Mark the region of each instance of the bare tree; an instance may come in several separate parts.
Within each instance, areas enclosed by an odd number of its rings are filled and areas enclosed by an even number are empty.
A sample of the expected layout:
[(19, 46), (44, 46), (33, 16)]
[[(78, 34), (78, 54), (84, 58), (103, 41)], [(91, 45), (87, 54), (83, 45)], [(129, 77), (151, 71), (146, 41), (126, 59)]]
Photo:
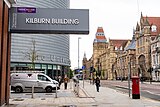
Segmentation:
[(26, 55), (24, 56), (27, 57), (32, 63), (32, 69), (36, 70), (35, 69), (35, 61), (38, 60), (38, 56), (37, 51), (39, 50), (36, 50), (36, 41), (34, 40), (32, 40), (32, 48), (30, 48), (28, 52), (21, 52)]

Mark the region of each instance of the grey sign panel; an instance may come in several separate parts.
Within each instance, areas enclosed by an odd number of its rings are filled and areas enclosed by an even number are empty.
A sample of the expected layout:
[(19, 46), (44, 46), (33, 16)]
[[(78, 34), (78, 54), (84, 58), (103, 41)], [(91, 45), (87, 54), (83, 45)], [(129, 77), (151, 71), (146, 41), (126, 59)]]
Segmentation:
[(42, 8), (21, 7), (16, 7), (18, 8), (11, 8), (10, 11), (10, 32), (15, 33), (45, 33), (64, 34), (89, 34), (89, 10), (87, 9), (68, 9)]

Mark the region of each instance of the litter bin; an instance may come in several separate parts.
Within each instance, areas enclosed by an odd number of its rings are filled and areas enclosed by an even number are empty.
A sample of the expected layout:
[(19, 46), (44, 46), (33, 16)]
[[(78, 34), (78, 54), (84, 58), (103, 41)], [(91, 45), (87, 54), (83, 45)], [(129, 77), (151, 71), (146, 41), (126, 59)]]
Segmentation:
[(140, 99), (140, 95), (139, 82), (139, 77), (135, 76), (133, 76), (132, 79), (132, 99)]

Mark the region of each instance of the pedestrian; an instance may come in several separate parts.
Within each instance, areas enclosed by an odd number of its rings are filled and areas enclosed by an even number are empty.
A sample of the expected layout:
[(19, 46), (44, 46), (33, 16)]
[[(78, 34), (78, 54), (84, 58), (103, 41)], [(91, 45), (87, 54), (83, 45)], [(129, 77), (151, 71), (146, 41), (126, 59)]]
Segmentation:
[(95, 80), (95, 83), (97, 91), (98, 92), (99, 92), (100, 82), (100, 80), (98, 76), (97, 77)]
[(59, 86), (59, 88), (62, 82), (62, 79), (60, 75), (58, 78)]
[(93, 86), (95, 82), (95, 81), (94, 77), (92, 78), (93, 80)]
[(68, 79), (67, 75), (65, 75), (64, 80), (64, 88), (67, 89), (67, 84), (69, 81), (69, 77)]

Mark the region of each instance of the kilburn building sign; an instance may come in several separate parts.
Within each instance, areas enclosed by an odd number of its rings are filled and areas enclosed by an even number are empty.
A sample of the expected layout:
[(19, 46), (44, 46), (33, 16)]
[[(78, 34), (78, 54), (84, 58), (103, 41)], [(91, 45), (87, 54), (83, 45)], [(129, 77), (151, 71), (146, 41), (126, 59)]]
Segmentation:
[(26, 18), (25, 20), (27, 25), (28, 24), (50, 24), (63, 25), (78, 25), (79, 23), (79, 19), (57, 19), (51, 18), (53, 19), (45, 18)]
[(40, 8), (21, 7), (16, 7), (18, 8), (11, 8), (10, 13), (10, 32), (23, 33), (43, 33), (66, 34), (88, 34), (89, 32), (89, 10), (87, 9), (64, 9)]

